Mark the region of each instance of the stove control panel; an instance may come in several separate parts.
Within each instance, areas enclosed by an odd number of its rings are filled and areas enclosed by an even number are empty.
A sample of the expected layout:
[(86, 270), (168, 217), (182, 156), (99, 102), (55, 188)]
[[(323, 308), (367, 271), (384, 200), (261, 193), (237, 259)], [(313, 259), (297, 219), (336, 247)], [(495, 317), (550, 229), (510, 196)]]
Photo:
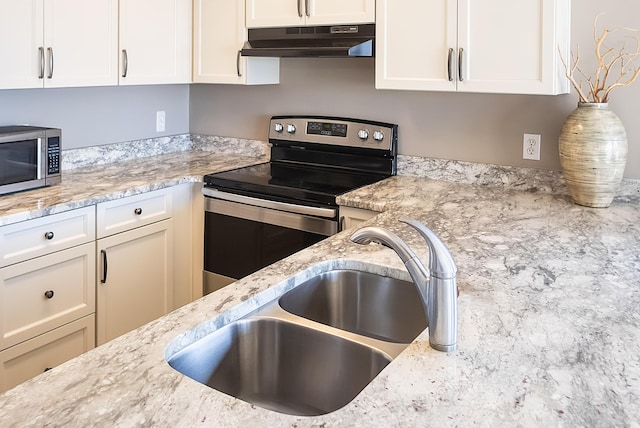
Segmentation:
[(354, 147), (362, 147), (387, 150), (397, 143), (397, 125), (371, 121), (317, 116), (318, 117), (296, 116), (274, 116), (271, 120), (269, 138), (274, 140), (285, 141), (331, 144)]

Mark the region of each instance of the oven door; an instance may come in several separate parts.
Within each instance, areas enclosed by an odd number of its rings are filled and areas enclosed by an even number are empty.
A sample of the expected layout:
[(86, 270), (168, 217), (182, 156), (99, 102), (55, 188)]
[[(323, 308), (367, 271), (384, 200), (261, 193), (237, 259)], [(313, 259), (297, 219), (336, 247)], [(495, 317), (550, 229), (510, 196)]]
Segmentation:
[(204, 274), (204, 293), (207, 294), (326, 238), (338, 232), (337, 210), (332, 208), (319, 208), (283, 203), (237, 195), (204, 188), (205, 198)]

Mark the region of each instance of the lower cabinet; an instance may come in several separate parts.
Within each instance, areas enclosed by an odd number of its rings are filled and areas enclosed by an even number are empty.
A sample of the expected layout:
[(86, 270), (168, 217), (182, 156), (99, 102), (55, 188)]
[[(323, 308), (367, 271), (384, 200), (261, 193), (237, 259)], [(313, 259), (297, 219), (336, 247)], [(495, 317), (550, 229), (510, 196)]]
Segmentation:
[(0, 393), (12, 388), (17, 385), (59, 365), (95, 347), (95, 318), (92, 314), (62, 326), (14, 346), (0, 352)]
[(95, 347), (156, 319), (181, 306), (202, 296), (203, 207), (200, 185), (183, 184), (74, 210), (0, 227), (0, 393)]
[(173, 308), (173, 243), (172, 220), (168, 219), (97, 240), (98, 271), (97, 276), (97, 345), (103, 344), (167, 313)]
[(0, 268), (0, 393), (95, 347), (95, 242), (88, 243), (69, 248)]
[(369, 219), (379, 214), (379, 212), (370, 210), (345, 206), (340, 206), (339, 210), (340, 216), (341, 225), (341, 229), (344, 230), (352, 228)]

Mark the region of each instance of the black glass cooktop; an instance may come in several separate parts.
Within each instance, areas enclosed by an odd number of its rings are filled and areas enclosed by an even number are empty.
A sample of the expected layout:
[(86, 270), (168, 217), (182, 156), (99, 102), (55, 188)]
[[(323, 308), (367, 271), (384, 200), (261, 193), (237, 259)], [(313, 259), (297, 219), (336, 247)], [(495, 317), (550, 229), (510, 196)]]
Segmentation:
[(265, 163), (219, 173), (209, 174), (204, 177), (205, 186), (228, 192), (269, 199), (288, 202), (303, 202), (321, 206), (325, 205), (336, 206), (335, 200), (337, 196), (352, 190), (379, 181), (389, 175), (371, 174), (312, 166), (286, 165), (275, 163)]

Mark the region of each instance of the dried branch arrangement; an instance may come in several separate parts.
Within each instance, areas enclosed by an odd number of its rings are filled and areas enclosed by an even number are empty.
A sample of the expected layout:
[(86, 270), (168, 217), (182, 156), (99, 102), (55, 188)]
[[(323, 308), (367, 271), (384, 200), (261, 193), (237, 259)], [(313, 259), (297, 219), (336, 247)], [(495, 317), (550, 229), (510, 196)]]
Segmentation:
[[(604, 28), (602, 32), (598, 35), (597, 22), (600, 15), (595, 17), (594, 28), (595, 53), (597, 61), (597, 68), (593, 75), (586, 74), (579, 66), (580, 57), (579, 46), (577, 47), (576, 54), (571, 53), (571, 63), (567, 64), (561, 56), (561, 60), (565, 68), (567, 77), (579, 95), (580, 102), (599, 103), (607, 103), (612, 89), (629, 86), (640, 76), (640, 67), (636, 66), (634, 62), (635, 58), (640, 56), (640, 30), (623, 27), (612, 29)], [(627, 51), (625, 43), (618, 49), (605, 46), (605, 40), (608, 35), (615, 33), (622, 33), (625, 38), (634, 39), (635, 49), (631, 51)], [(576, 72), (580, 74), (585, 80), (576, 80)], [(586, 93), (583, 87), (586, 82)]]

